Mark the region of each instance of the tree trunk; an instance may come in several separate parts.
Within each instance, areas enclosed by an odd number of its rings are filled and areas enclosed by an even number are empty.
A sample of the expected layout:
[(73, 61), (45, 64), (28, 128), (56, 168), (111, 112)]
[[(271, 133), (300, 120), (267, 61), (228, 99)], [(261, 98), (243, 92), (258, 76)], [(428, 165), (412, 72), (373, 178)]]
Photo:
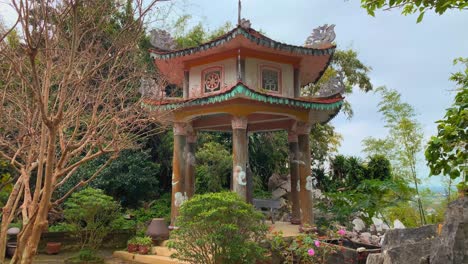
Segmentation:
[(44, 177), (44, 186), (42, 189), (42, 194), (38, 206), (37, 213), (34, 218), (31, 218), (29, 222), (22, 228), (26, 231), (19, 238), (17, 250), (10, 264), (22, 263), (23, 264), (28, 264), (32, 263), (33, 258), (36, 254), (41, 235), (43, 231), (48, 225), (47, 217), (50, 206), (53, 187), (53, 171), (55, 160), (56, 135), (57, 127), (49, 127), (49, 133), (46, 158), (46, 167)]
[(6, 204), (1, 211), (3, 211), (2, 220), (0, 231), (0, 263), (4, 263), (6, 247), (7, 243), (7, 231), (9, 225), (13, 219), (14, 213), (18, 204), (18, 202), (21, 196), (22, 190), (22, 177), (20, 177), (15, 184), (12, 191)]

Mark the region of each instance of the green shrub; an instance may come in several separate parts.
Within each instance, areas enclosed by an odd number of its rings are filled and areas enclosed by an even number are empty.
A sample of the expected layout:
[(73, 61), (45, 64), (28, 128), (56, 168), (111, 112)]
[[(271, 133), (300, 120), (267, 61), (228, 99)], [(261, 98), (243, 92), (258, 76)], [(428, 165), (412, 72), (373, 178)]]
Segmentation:
[(265, 251), (258, 243), (266, 238), (267, 226), (261, 223), (263, 215), (255, 210), (253, 206), (242, 201), (237, 194), (229, 192), (223, 192), (221, 193), (212, 193), (195, 196), (181, 206), (179, 215), (176, 224), (179, 228), (172, 231), (169, 246), (178, 252), (172, 256), (191, 263), (222, 264), (254, 263), (258, 259), (263, 259)]
[(80, 237), (81, 241), (81, 247), (90, 249), (91, 250), (97, 250), (101, 244), (104, 238), (112, 229), (112, 222), (119, 217), (119, 211), (120, 207), (118, 203), (114, 201), (112, 197), (104, 194), (102, 190), (89, 188), (86, 188), (79, 192), (73, 194), (65, 203), (64, 218), (76, 231), (76, 235)]
[(51, 226), (48, 228), (48, 232), (62, 232), (75, 231), (76, 227), (77, 226), (68, 223), (62, 222)]

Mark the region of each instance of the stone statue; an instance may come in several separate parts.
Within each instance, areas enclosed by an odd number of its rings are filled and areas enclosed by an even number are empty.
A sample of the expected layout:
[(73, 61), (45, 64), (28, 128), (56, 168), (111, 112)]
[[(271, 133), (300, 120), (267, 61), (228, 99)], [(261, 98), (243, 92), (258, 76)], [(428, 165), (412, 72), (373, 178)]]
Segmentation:
[(321, 85), (320, 89), (315, 93), (313, 97), (316, 98), (325, 98), (333, 96), (338, 94), (342, 94), (345, 90), (344, 75), (342, 72), (338, 72), (336, 76), (332, 77), (329, 81)]
[(326, 24), (324, 25), (319, 27), (313, 30), (312, 34), (307, 38), (305, 45), (305, 47), (312, 48), (316, 48), (321, 46), (325, 44), (331, 44), (334, 40), (336, 36), (334, 29), (335, 25), (330, 25)]
[(170, 33), (164, 30), (160, 29), (154, 29), (150, 31), (150, 42), (155, 48), (166, 51), (175, 49), (176, 45), (174, 39), (171, 37)]

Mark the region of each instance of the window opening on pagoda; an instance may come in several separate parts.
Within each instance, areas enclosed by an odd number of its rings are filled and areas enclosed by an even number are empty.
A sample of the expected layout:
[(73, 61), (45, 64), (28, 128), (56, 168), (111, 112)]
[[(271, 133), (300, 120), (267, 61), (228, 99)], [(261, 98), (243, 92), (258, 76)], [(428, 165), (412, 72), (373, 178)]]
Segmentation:
[(275, 92), (280, 92), (281, 88), (280, 86), (281, 74), (281, 70), (274, 67), (268, 66), (261, 66), (261, 88), (268, 91)]
[(202, 84), (203, 92), (206, 93), (210, 93), (215, 92), (221, 90), (222, 85), (223, 81), (223, 68), (218, 66), (214, 67), (212, 67), (204, 70), (202, 74)]
[(178, 86), (174, 84), (170, 84), (166, 86), (164, 90), (165, 97), (178, 98), (183, 96), (183, 90)]

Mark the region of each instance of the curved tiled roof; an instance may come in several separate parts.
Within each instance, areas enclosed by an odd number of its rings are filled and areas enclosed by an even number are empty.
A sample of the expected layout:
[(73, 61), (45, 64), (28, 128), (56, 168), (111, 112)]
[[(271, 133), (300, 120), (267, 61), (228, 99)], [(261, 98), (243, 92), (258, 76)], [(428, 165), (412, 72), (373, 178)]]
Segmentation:
[(283, 105), (308, 109), (325, 110), (339, 109), (342, 105), (344, 99), (340, 94), (330, 98), (319, 99), (315, 98), (288, 98), (260, 92), (252, 89), (240, 82), (234, 86), (227, 90), (222, 91), (215, 94), (211, 94), (196, 98), (163, 100), (149, 100), (151, 99), (144, 100), (143, 105), (151, 110), (157, 109), (166, 110), (170, 110), (180, 108), (212, 104), (220, 103), (232, 99), (242, 97), (246, 97), (252, 100), (265, 103)]
[(295, 46), (275, 41), (269, 38), (252, 28), (246, 29), (239, 26), (227, 33), (213, 40), (195, 47), (171, 51), (167, 51), (150, 49), (151, 55), (153, 58), (165, 60), (197, 53), (219, 46), (241, 35), (257, 45), (273, 49), (302, 55), (314, 55), (318, 56), (323, 55), (332, 55), (336, 47), (333, 45), (323, 48), (311, 48), (300, 46)]

